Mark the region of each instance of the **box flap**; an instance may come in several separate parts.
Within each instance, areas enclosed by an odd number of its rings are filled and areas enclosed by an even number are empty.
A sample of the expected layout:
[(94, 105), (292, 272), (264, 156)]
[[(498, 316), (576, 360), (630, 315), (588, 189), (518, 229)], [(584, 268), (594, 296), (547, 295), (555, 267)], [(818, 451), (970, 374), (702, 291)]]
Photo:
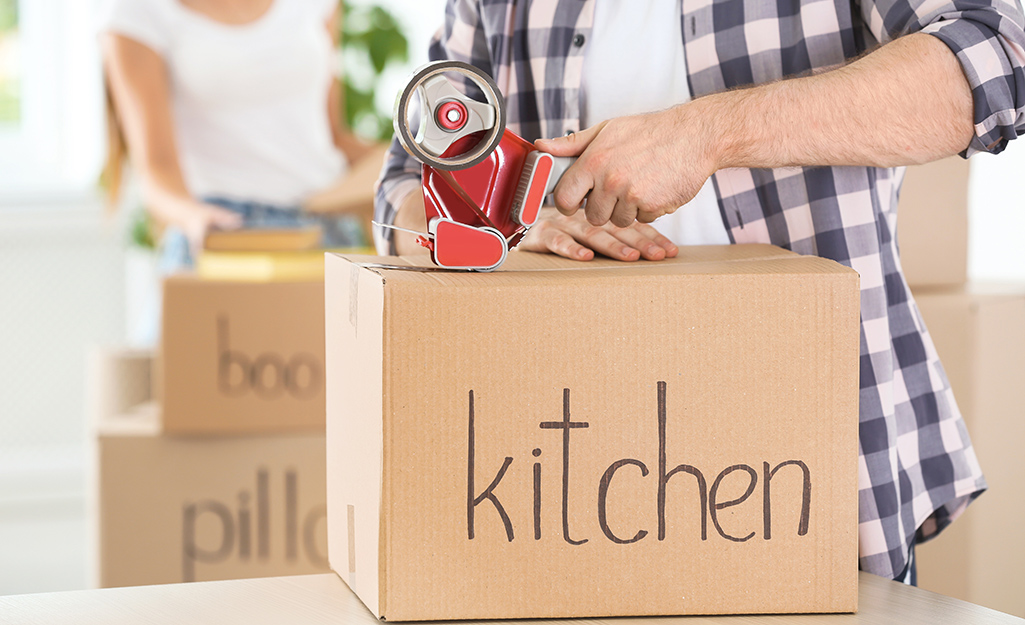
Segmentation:
[(710, 275), (734, 275), (776, 273), (854, 273), (851, 269), (829, 260), (812, 256), (803, 256), (776, 246), (754, 244), (744, 245), (682, 247), (678, 257), (659, 261), (644, 261), (626, 262), (603, 258), (580, 262), (553, 255), (514, 251), (497, 271), (485, 273), (441, 269), (433, 265), (427, 255), (388, 257), (338, 254), (341, 258), (380, 274), (389, 281), (443, 285), (469, 285), (475, 288), (482, 286), (480, 280), (489, 280), (493, 285), (521, 283), (525, 274), (556, 273), (564, 274), (562, 278), (549, 275), (545, 279), (580, 281), (599, 280), (611, 278), (620, 279), (626, 276), (649, 276), (687, 274)]

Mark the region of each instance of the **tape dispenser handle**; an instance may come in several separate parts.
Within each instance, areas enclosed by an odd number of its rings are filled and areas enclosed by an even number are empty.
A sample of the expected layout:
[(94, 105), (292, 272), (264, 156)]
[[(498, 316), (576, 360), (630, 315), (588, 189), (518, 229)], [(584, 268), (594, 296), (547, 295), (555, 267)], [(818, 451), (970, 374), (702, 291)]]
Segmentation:
[(554, 157), (553, 155), (552, 160), (553, 160), (552, 169), (544, 195), (547, 196), (554, 191), (554, 189), (565, 173), (576, 161), (578, 157)]

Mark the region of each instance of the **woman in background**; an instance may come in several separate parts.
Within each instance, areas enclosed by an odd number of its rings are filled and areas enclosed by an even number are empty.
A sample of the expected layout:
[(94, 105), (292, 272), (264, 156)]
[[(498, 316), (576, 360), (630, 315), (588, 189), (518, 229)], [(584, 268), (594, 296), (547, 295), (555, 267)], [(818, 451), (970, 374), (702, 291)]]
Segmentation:
[(145, 202), (151, 214), (166, 226), (160, 269), (167, 271), (189, 266), (210, 229), (234, 229), (242, 227), (294, 227), (317, 224), (324, 226), (326, 246), (350, 244), (357, 228), (339, 228), (346, 222), (303, 215), (299, 207), (306, 197), (333, 184), (368, 148), (340, 126), (340, 88), (332, 73), (339, 0), (109, 0), (100, 20), (103, 58), (110, 90), (134, 166), (142, 175)]

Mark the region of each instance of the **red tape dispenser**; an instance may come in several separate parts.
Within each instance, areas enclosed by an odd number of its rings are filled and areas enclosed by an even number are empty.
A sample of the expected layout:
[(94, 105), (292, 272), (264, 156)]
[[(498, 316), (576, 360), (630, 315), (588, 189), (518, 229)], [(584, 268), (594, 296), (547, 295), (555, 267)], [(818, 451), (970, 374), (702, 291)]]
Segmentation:
[[(474, 66), (456, 61), (441, 61), (427, 64), (417, 69), (397, 99), (394, 122), (397, 139), (407, 152), (422, 163), (422, 186), (428, 232), (419, 234), (418, 242), (430, 251), (433, 262), (439, 267), (458, 270), (491, 271), (497, 269), (538, 219), (543, 201), (575, 159), (557, 157), (535, 150), (532, 144), (507, 129), (505, 102), (492, 78)], [(481, 96), (483, 101), (469, 97), (456, 87), (457, 82), (467, 91)]]

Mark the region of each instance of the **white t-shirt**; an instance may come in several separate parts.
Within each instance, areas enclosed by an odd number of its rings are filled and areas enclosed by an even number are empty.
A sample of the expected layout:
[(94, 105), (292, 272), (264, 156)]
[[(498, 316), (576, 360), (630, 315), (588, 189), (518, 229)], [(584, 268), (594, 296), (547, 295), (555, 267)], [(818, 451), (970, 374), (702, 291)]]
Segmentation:
[(222, 24), (181, 4), (178, 0), (108, 0), (100, 16), (100, 31), (119, 33), (150, 47), (163, 58), (168, 68), (178, 154), (187, 189), (195, 196), (244, 200), (294, 207), (310, 194), (328, 186), (346, 171), (346, 160), (333, 144), (327, 105), (331, 77), (333, 46), (325, 24), (338, 0), (275, 0), (265, 14), (247, 25)]
[[(683, 49), (679, 0), (596, 0), (595, 5), (594, 26), (584, 55), (583, 76), (582, 124), (587, 127), (611, 118), (661, 110), (691, 100)], [(729, 244), (729, 238), (722, 220), (712, 181), (708, 180), (693, 199), (674, 213), (656, 220), (652, 225), (678, 245)]]

